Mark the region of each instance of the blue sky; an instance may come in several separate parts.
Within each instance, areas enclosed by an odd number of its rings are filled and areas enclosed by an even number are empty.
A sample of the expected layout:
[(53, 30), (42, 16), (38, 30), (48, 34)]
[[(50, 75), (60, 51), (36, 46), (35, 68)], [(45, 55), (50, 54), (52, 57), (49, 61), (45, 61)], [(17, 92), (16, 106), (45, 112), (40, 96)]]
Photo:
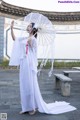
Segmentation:
[[(58, 11), (63, 12), (78, 11), (80, 11), (80, 0), (4, 0), (6, 2), (11, 4), (20, 6), (28, 8), (36, 9), (41, 10), (52, 11), (56, 11), (60, 12)], [(79, 3), (59, 3), (62, 1), (62, 2), (69, 1), (74, 2), (75, 1)]]

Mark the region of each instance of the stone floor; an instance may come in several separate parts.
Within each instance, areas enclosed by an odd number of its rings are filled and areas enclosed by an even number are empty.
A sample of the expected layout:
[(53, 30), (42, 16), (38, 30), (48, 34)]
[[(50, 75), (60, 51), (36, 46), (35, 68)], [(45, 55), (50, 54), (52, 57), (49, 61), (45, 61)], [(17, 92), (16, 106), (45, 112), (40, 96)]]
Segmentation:
[[(47, 73), (48, 73), (49, 70), (42, 70), (41, 74), (42, 75), (38, 76), (38, 80), (42, 96), (43, 96), (43, 98), (47, 103), (57, 101), (65, 101), (70, 103), (78, 109), (74, 111), (58, 115), (52, 115), (42, 114), (38, 112), (33, 116), (31, 116), (27, 114), (23, 115), (19, 115), (19, 111), (21, 111), (20, 99), (19, 86), (19, 70), (17, 69), (0, 69), (0, 114), (5, 113), (7, 113), (7, 120), (80, 120), (80, 74), (70, 74), (70, 78), (71, 77), (73, 81), (71, 83), (71, 96), (69, 97), (63, 97), (60, 92), (60, 91), (54, 89), (55, 82), (54, 80), (54, 76), (52, 75), (53, 76), (49, 78)], [(62, 73), (64, 69), (54, 69), (54, 73)]]

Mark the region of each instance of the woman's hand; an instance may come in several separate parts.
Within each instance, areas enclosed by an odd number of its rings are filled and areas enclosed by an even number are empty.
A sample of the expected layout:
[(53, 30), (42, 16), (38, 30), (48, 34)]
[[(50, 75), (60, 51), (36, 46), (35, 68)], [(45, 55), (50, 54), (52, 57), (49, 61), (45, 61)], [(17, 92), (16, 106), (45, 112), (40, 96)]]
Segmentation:
[(11, 23), (11, 29), (13, 29), (14, 25), (14, 19)]
[(28, 41), (27, 41), (30, 46), (32, 47), (32, 39), (30, 38), (28, 38)]

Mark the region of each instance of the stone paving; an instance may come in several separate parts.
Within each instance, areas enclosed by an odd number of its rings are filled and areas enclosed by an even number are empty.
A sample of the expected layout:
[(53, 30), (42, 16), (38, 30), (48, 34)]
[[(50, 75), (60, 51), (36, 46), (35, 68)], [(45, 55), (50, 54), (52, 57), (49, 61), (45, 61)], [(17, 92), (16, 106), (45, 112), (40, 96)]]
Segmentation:
[[(70, 112), (62, 114), (56, 115), (52, 115), (42, 114), (38, 112), (33, 116), (31, 116), (27, 114), (23, 115), (19, 115), (19, 111), (21, 111), (20, 97), (19, 84), (19, 70), (17, 69), (0, 69), (0, 113), (7, 113), (7, 120), (80, 120), (80, 74), (70, 74), (70, 78), (71, 77), (73, 81), (71, 83), (71, 96), (69, 97), (63, 97), (60, 92), (60, 91), (54, 89), (55, 82), (54, 81), (54, 76), (52, 75), (53, 76), (49, 78), (47, 72), (48, 74), (48, 70), (42, 70), (41, 74), (38, 78), (38, 80), (42, 96), (43, 96), (43, 98), (47, 103), (57, 101), (65, 101), (70, 103), (77, 108), (77, 110)], [(63, 69), (54, 69), (54, 73), (62, 73)]]

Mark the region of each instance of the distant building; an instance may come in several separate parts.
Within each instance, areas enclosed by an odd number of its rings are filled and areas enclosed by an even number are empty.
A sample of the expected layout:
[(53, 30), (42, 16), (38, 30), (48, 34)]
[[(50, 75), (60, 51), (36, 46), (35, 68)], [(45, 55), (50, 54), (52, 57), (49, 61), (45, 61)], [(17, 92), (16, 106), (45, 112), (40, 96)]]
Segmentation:
[(22, 7), (12, 5), (7, 3), (2, 0), (0, 0), (0, 17), (1, 15), (0, 20), (0, 61), (2, 61), (4, 56), (3, 57), (4, 49), (4, 23), (5, 19), (4, 17), (12, 18), (17, 19), (23, 17), (29, 13), (33, 11), (34, 12), (38, 12), (43, 14), (49, 18), (55, 25), (58, 24), (56, 25), (61, 24), (79, 24), (80, 22), (80, 11), (78, 12), (49, 12), (36, 10), (24, 8)]

